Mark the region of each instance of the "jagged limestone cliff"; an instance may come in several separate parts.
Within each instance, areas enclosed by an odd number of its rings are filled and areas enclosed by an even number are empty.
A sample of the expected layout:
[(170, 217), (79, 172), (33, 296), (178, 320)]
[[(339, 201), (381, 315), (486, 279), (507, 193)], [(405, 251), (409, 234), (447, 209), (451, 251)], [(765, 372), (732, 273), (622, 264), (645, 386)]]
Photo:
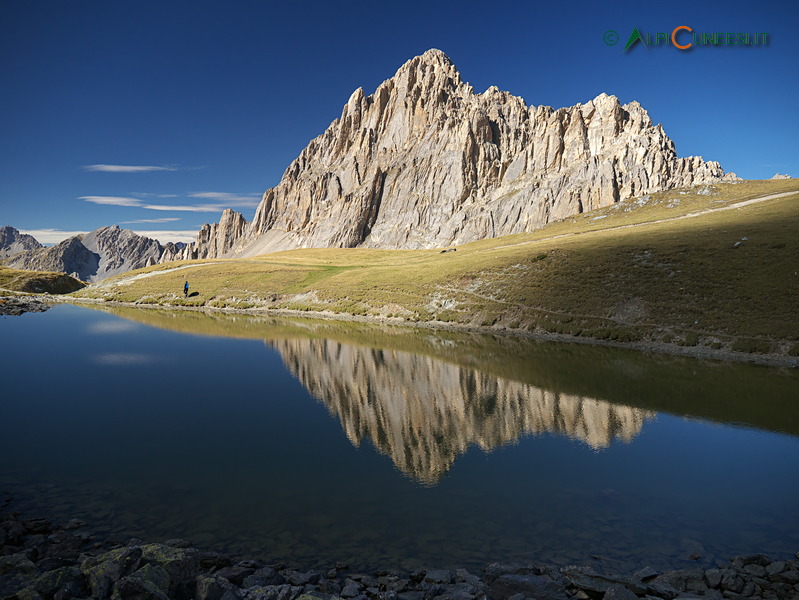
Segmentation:
[(340, 116), (289, 165), (279, 185), (266, 191), (251, 223), (229, 210), (217, 225), (206, 225), (193, 243), (174, 258), (198, 258), (255, 254), (297, 247), (342, 247), (427, 248), (534, 230), (552, 221), (649, 192), (721, 180), (725, 175), (719, 164), (696, 157), (678, 158), (673, 143), (637, 102), (621, 105), (616, 97), (603, 94), (585, 104), (558, 109), (525, 105), (524, 100), (493, 87), (479, 95), (463, 80), (451, 60), (440, 50), (430, 50), (406, 63), (369, 97), (360, 88), (351, 95)]
[(429, 484), (435, 483), (447, 472), (457, 457), (474, 444), (486, 451), (517, 440), (524, 435), (552, 433), (580, 440), (595, 449), (607, 448), (615, 439), (630, 441), (639, 433), (645, 420), (654, 418), (654, 413), (631, 407), (616, 405), (596, 399), (554, 392), (421, 355), (393, 350), (380, 350), (343, 344), (329, 339), (286, 339), (266, 342), (280, 353), (286, 366), (315, 397), (322, 401), (331, 413), (338, 418), (349, 440), (356, 446), (368, 438), (378, 451), (390, 457), (397, 468), (416, 480)]

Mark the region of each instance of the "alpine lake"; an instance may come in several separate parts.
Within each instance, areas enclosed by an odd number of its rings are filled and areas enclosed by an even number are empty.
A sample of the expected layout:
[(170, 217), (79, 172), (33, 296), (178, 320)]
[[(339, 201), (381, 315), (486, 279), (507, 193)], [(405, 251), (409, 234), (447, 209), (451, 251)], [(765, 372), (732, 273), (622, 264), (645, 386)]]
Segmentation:
[(425, 567), (481, 567), (492, 561), (591, 565), (627, 570), (648, 565), (660, 570), (711, 564), (744, 553), (763, 552), (778, 560), (799, 551), (799, 371), (663, 355), (594, 346), (363, 323), (111, 307), (92, 309), (63, 304), (42, 313), (0, 318), (0, 367), (4, 389), (0, 403), (0, 490), (13, 497), (10, 508), (60, 521), (79, 518), (96, 534), (157, 541), (184, 537), (203, 549), (315, 569), (336, 563), (409, 570)]

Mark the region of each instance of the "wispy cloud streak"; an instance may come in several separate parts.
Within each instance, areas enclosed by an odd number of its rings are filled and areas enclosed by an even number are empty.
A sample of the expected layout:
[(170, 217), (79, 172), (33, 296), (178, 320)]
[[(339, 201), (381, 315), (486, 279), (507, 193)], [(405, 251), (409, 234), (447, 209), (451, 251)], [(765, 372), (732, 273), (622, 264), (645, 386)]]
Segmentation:
[(123, 173), (139, 173), (146, 172), (169, 171), (179, 171), (178, 167), (169, 165), (165, 166), (130, 165), (129, 165), (97, 164), (82, 166), (85, 171), (100, 172)]
[(182, 220), (178, 217), (166, 217), (162, 218), (148, 219), (144, 219), (125, 221), (121, 221), (120, 224), (130, 224), (153, 223), (161, 223), (172, 222)]
[(140, 198), (113, 196), (83, 196), (78, 198), (87, 202), (104, 205), (139, 208), (148, 210), (184, 212), (218, 212), (231, 207), (247, 208), (256, 207), (260, 201), (260, 196), (252, 194), (235, 194), (219, 192), (204, 192), (189, 195), (189, 197), (217, 200), (213, 203), (178, 205), (167, 205), (146, 203)]
[(49, 228), (44, 229), (30, 230), (20, 230), (21, 233), (27, 234), (32, 236), (42, 244), (56, 244), (70, 237), (87, 233), (86, 231), (68, 231)]

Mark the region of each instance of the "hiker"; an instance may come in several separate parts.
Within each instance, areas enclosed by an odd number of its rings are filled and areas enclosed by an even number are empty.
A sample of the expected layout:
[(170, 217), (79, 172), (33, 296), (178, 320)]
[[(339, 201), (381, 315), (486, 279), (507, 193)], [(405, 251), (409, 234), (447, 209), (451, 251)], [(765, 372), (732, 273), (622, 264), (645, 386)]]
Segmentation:
[(186, 297), (188, 296), (189, 286), (188, 281), (185, 281), (184, 286), (184, 297)]

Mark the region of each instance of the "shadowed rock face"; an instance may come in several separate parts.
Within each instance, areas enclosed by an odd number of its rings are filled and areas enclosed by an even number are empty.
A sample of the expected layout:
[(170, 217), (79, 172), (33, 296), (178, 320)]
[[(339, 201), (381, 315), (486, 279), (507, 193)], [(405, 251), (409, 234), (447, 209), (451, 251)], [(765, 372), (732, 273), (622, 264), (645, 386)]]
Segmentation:
[(34, 237), (27, 234), (23, 234), (14, 228), (9, 226), (0, 227), (0, 258), (4, 258), (9, 257), (21, 252), (40, 249), (42, 246)]
[(63, 272), (83, 281), (92, 282), (134, 269), (157, 263), (163, 252), (161, 245), (155, 240), (138, 235), (129, 230), (122, 229), (115, 225), (98, 229), (79, 237), (71, 237), (52, 247), (29, 250), (16, 255), (3, 262), (8, 267), (27, 270)]
[(678, 158), (673, 143), (637, 102), (621, 105), (616, 97), (603, 94), (585, 104), (559, 109), (526, 105), (523, 99), (493, 87), (479, 95), (464, 81), (449, 58), (440, 50), (430, 50), (406, 63), (369, 97), (360, 88), (351, 95), (340, 116), (289, 165), (279, 185), (266, 191), (251, 223), (245, 224), (241, 216), (225, 215), (218, 225), (204, 226), (195, 243), (185, 249), (179, 258), (250, 255), (296, 247), (339, 247), (430, 248), (537, 229), (552, 221), (607, 205), (641, 194), (721, 180), (725, 175), (719, 164), (696, 157)]
[(513, 442), (526, 435), (553, 433), (581, 441), (598, 450), (609, 446), (614, 440), (631, 441), (640, 431), (645, 420), (654, 418), (655, 413), (589, 398), (557, 393), (514, 381), (500, 378), (422, 355), (392, 350), (379, 350), (342, 344), (331, 340), (287, 339), (266, 342), (280, 353), (286, 366), (313, 395), (325, 404), (329, 411), (338, 418), (349, 440), (356, 446), (368, 438), (378, 451), (390, 457), (398, 469), (420, 482), (433, 485), (447, 472), (457, 457), (474, 444), (486, 451)]

